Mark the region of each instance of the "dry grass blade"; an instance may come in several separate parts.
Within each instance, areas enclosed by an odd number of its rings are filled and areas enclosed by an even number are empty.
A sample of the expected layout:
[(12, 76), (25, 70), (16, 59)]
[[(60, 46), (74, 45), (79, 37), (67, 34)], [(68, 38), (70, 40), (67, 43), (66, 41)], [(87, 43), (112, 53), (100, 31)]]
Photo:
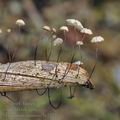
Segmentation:
[[(6, 68), (7, 68), (9, 63), (7, 64), (1, 64), (0, 67), (0, 91), (3, 92), (11, 91), (26, 90), (38, 89), (50, 87), (48, 88), (58, 88), (66, 86), (75, 86), (76, 84), (85, 86), (87, 81), (89, 77), (86, 71), (82, 68), (80, 68), (80, 73), (77, 78), (76, 76), (77, 74), (77, 70), (71, 69), (70, 69), (68, 74), (67, 74), (63, 80), (62, 84), (58, 82), (64, 75), (65, 70), (69, 63), (59, 63), (59, 64), (57, 67), (57, 77), (53, 78), (53, 77), (55, 74), (56, 70), (56, 66), (58, 63), (54, 62), (38, 61), (40, 60), (36, 61), (36, 66), (34, 65), (34, 61), (24, 61), (12, 63), (11, 64), (9, 68), (6, 73)], [(6, 75), (5, 81), (4, 79), (5, 73)]]

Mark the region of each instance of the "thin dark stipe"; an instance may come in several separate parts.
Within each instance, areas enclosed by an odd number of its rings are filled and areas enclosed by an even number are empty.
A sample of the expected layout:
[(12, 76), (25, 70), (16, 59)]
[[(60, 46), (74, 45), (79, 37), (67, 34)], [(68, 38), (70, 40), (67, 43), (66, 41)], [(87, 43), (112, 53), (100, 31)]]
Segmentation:
[(47, 87), (43, 92), (40, 93), (38, 89), (36, 89), (37, 94), (40, 96), (44, 95), (47, 91)]
[(1, 96), (5, 97), (11, 101), (14, 102), (16, 101), (12, 100), (9, 96), (8, 97), (6, 92), (0, 92)]
[(38, 45), (35, 46), (34, 57), (34, 64), (36, 67), (36, 63), (37, 55)]
[(48, 57), (47, 59), (48, 54), (47, 49), (46, 47), (45, 52), (45, 58), (47, 62)]
[(63, 77), (57, 82), (61, 83), (65, 77), (66, 77), (69, 72), (73, 62), (75, 55), (74, 53), (71, 59), (70, 65), (69, 65), (66, 67)]
[(55, 70), (55, 74), (53, 77), (54, 79), (54, 76), (57, 77), (58, 75), (57, 76), (58, 70), (57, 69), (59, 65), (59, 60), (60, 56), (62, 52), (62, 46), (61, 46), (58, 53), (58, 57), (56, 62), (58, 63), (56, 66)]
[(13, 61), (14, 57), (15, 57), (13, 53), (11, 54), (9, 47), (8, 49), (8, 56), (9, 64), (5, 72), (5, 75), (3, 80), (4, 82), (7, 74), (7, 72), (10, 66), (12, 61)]
[(5, 77), (4, 75), (3, 81), (5, 81), (7, 73), (7, 72), (11, 64), (10, 62), (5, 72)]
[(70, 91), (70, 96), (67, 98), (72, 99), (73, 98), (75, 93), (76, 87), (73, 88), (73, 93), (72, 90), (72, 86), (69, 87)]
[[(79, 51), (81, 51), (80, 53), (81, 55), (80, 54), (81, 60), (80, 58), (81, 62), (83, 61), (82, 58), (83, 60), (82, 53), (81, 48), (79, 44)], [(77, 78), (80, 72), (80, 65), (78, 65), (78, 72), (76, 76)]]
[[(57, 61), (58, 65), (57, 63), (55, 70), (55, 73), (52, 78), (53, 80), (55, 78), (56, 79), (58, 75), (57, 76), (58, 70), (57, 69), (59, 64), (59, 60), (60, 56), (62, 52), (62, 47), (61, 45), (58, 53), (58, 56)], [(50, 86), (51, 82), (50, 82), (48, 86)]]
[(47, 58), (47, 60), (48, 62), (50, 58), (52, 53), (52, 39), (51, 41), (51, 45), (49, 54)]
[(92, 84), (90, 80), (95, 70), (97, 64), (98, 54), (98, 48), (96, 48), (96, 61), (94, 65), (90, 75), (87, 81), (86, 81), (85, 85), (82, 86), (84, 86), (91, 89), (94, 89), (94, 85)]
[(98, 48), (96, 48), (96, 61), (94, 65), (90, 75), (88, 79), (89, 80), (90, 80), (95, 70), (97, 64), (98, 54)]
[(76, 79), (79, 75), (80, 71), (80, 65), (78, 65), (78, 72), (76, 76)]
[(57, 109), (62, 105), (62, 91), (59, 93), (61, 93), (60, 96), (61, 97), (59, 102), (58, 105), (55, 106), (52, 102), (50, 96), (50, 88), (47, 88), (48, 92), (48, 97), (49, 103), (52, 108)]
[(94, 89), (96, 87), (90, 82), (92, 81), (88, 80), (85, 82), (86, 83), (81, 86), (91, 89)]
[(95, 65), (94, 65), (90, 75), (88, 79), (89, 80), (90, 80), (95, 70), (97, 63), (96, 61)]
[[(51, 57), (53, 44), (53, 40), (51, 39), (50, 45), (51, 43), (50, 47), (50, 51), (48, 55), (46, 57), (46, 61), (49, 61), (50, 57)], [(51, 37), (52, 37), (53, 33), (51, 33), (48, 39), (48, 43)]]
[(58, 57), (56, 62), (59, 62), (59, 59), (62, 52), (62, 47), (61, 45), (58, 53)]

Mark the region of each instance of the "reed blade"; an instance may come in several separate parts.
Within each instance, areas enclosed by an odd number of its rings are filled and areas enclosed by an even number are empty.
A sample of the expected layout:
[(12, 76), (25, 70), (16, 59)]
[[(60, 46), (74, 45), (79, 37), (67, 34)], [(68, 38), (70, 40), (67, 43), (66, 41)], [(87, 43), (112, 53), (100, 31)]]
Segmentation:
[[(59, 62), (59, 66), (57, 67), (58, 71), (57, 73), (57, 77), (53, 78), (53, 76), (55, 73), (57, 63), (56, 62), (52, 62), (40, 61), (41, 60), (36, 61), (36, 67), (34, 64), (34, 60), (30, 60), (32, 61), (24, 61), (11, 63), (11, 64), (7, 72), (6, 71), (7, 66), (8, 68), (8, 64), (1, 64), (0, 67), (0, 90), (1, 92), (12, 91), (26, 90), (39, 89), (44, 89), (48, 87), (51, 88), (58, 88), (66, 86), (75, 86), (76, 84), (80, 85), (84, 85), (88, 79), (89, 76), (87, 72), (82, 68), (80, 68), (80, 73), (78, 77), (76, 79), (77, 70), (74, 70), (70, 69), (66, 76), (63, 80), (62, 83), (59, 83), (59, 79), (62, 78), (66, 69), (66, 67), (71, 63), (65, 63)], [(4, 81), (3, 80), (6, 73), (6, 77)], [(52, 84), (49, 84), (50, 83)]]

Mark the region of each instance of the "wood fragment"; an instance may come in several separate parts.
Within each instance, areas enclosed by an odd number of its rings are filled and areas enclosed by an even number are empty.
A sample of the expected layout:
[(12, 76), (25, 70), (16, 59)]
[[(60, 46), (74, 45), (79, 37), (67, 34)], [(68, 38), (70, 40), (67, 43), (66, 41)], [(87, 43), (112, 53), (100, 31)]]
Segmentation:
[[(80, 71), (78, 77), (76, 77), (77, 73), (77, 69), (70, 69), (69, 72), (64, 78), (62, 82), (63, 83), (59, 83), (59, 80), (63, 77), (66, 67), (68, 67), (69, 63), (59, 63), (53, 62), (39, 61), (41, 60), (36, 61), (36, 66), (34, 65), (34, 61), (30, 60), (32, 61), (24, 61), (11, 63), (6, 73), (7, 66), (8, 68), (9, 63), (5, 64), (0, 64), (0, 92), (15, 91), (23, 90), (27, 90), (40, 89), (49, 87), (50, 88), (58, 88), (66, 86), (85, 85), (85, 84), (88, 80), (89, 77), (86, 71), (81, 66)], [(58, 65), (57, 68), (57, 75), (55, 78), (55, 74), (56, 70), (55, 71), (56, 65)]]

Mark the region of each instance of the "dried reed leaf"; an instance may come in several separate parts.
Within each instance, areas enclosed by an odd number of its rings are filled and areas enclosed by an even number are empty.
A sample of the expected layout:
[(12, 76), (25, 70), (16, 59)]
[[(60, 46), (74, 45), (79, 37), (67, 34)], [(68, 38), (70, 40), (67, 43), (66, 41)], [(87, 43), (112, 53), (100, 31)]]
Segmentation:
[[(0, 67), (0, 91), (3, 92), (9, 91), (28, 90), (45, 88), (49, 87), (50, 88), (57, 88), (67, 86), (75, 86), (76, 84), (80, 85), (84, 85), (88, 80), (88, 74), (81, 66), (79, 75), (80, 76), (76, 77), (77, 73), (77, 70), (71, 68), (68, 73), (64, 78), (61, 83), (58, 82), (64, 75), (66, 68), (71, 64), (65, 63), (59, 63), (53, 62), (39, 61), (40, 60), (36, 61), (36, 66), (34, 65), (34, 61), (23, 61), (19, 62), (11, 63), (10, 67), (8, 62), (8, 64), (1, 64)], [(56, 66), (57, 66), (58, 73), (57, 71), (57, 77), (55, 77)], [(9, 65), (9, 69), (7, 71), (7, 69)]]

